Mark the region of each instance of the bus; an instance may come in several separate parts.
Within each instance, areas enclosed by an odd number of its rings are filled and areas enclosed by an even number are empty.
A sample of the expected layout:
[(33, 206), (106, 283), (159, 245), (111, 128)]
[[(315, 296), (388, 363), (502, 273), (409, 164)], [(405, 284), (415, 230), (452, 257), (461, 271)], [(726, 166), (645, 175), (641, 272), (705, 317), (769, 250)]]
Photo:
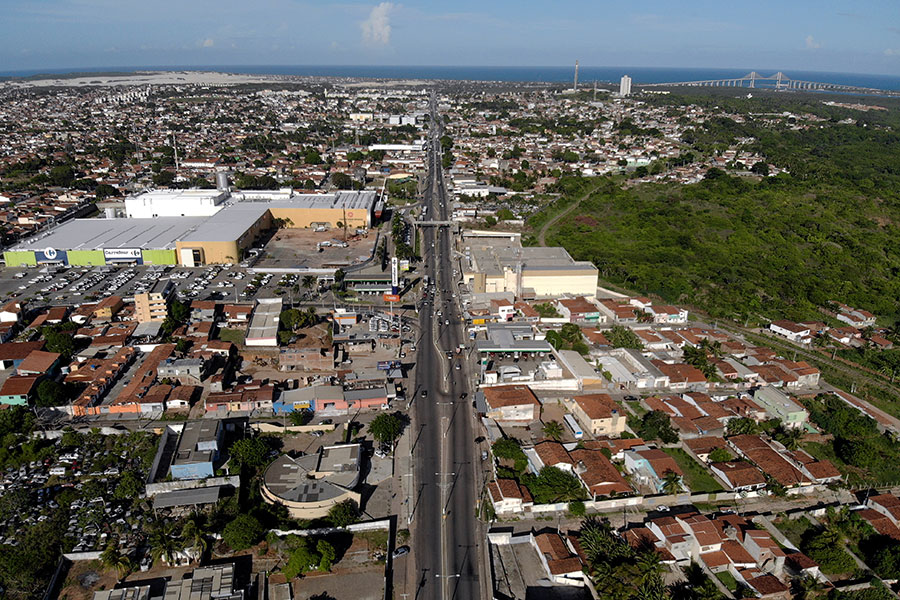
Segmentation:
[(564, 414), (564, 421), (569, 427), (573, 433), (574, 437), (579, 440), (583, 438), (583, 432), (576, 421), (571, 414)]

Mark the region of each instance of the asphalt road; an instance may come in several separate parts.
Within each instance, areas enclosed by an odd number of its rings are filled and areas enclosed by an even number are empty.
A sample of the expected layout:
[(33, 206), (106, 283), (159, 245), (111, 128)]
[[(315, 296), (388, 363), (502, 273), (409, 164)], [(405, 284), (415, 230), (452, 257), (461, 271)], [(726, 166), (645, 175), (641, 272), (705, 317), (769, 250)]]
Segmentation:
[[(420, 327), (424, 339), (418, 350), (416, 396), (413, 406), (415, 489), (412, 543), (417, 575), (416, 599), (472, 599), (482, 597), (482, 583), (480, 570), (481, 542), (481, 525), (476, 518), (476, 484), (478, 449), (474, 443), (473, 416), (465, 353), (447, 359), (446, 354), (465, 341), (458, 304), (453, 296), (456, 285), (453, 274), (451, 231), (429, 227), (423, 229), (423, 259), (427, 276), (436, 283), (434, 294), (420, 312)], [(440, 127), (434, 125), (436, 113), (432, 112), (432, 127), (430, 131), (429, 174), (424, 196), (431, 217), (447, 220), (449, 209), (440, 161)], [(426, 343), (430, 332), (433, 343)]]

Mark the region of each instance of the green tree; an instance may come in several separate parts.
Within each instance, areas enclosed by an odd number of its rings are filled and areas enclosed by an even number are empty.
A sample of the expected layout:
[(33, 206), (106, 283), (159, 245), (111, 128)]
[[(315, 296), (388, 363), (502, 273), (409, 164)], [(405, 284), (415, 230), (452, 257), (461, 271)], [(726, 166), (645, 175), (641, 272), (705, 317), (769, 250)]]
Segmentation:
[(66, 361), (75, 353), (75, 344), (71, 335), (65, 333), (52, 331), (46, 331), (44, 335), (46, 351), (60, 353)]
[(387, 413), (379, 413), (368, 426), (368, 430), (375, 440), (382, 444), (390, 444), (392, 448), (394, 443), (399, 437), (402, 431), (403, 423), (396, 415)]
[(152, 178), (153, 184), (156, 186), (163, 187), (172, 185), (175, 179), (175, 173), (167, 170), (163, 170), (156, 174)]
[(68, 395), (65, 386), (52, 379), (45, 379), (38, 385), (37, 392), (37, 405), (41, 407), (51, 407), (63, 405), (68, 401)]
[(611, 328), (603, 333), (613, 348), (643, 349), (643, 344), (638, 336), (629, 328), (619, 325), (615, 325)]
[(201, 556), (205, 553), (209, 545), (207, 538), (208, 533), (204, 516), (194, 511), (184, 522), (181, 531), (181, 538), (187, 543), (188, 547), (193, 548)]
[(317, 281), (316, 276), (312, 275), (305, 275), (302, 279), (302, 287), (305, 289), (310, 290), (316, 285)]
[(328, 519), (334, 527), (338, 527), (342, 528), (357, 522), (359, 518), (359, 510), (355, 501), (351, 500), (347, 500), (333, 506), (328, 512)]
[(222, 538), (229, 547), (236, 551), (242, 550), (251, 546), (259, 541), (264, 531), (262, 526), (256, 518), (248, 514), (240, 514), (226, 525), (222, 533)]
[(562, 437), (563, 433), (563, 427), (558, 421), (552, 420), (544, 424), (542, 430), (544, 436), (553, 440), (559, 441)]
[(523, 477), (523, 481), (531, 493), (536, 503), (544, 504), (549, 503), (566, 502), (585, 499), (587, 495), (580, 481), (576, 476), (555, 467), (544, 466), (537, 476)]
[(301, 313), (298, 309), (291, 308), (281, 311), (279, 318), (279, 323), (286, 331), (294, 331), (299, 327), (302, 318)]
[(744, 417), (729, 420), (727, 426), (727, 436), (742, 435), (755, 435), (760, 433), (761, 429), (758, 423), (753, 419)]
[(583, 517), (586, 512), (586, 508), (584, 502), (580, 500), (576, 500), (574, 501), (570, 501), (568, 505), (568, 511), (572, 516), (579, 517)]
[(233, 443), (230, 449), (230, 463), (239, 468), (247, 467), (253, 469), (261, 466), (265, 464), (268, 451), (268, 447), (262, 439), (257, 438), (244, 438)]
[(301, 426), (307, 424), (311, 420), (313, 416), (313, 412), (309, 410), (293, 410), (289, 415), (289, 419), (292, 425), (297, 426)]
[(321, 556), (318, 569), (324, 572), (329, 572), (336, 556), (336, 551), (332, 545), (324, 539), (319, 539), (316, 546), (317, 553)]
[(679, 439), (677, 432), (672, 428), (670, 418), (666, 413), (656, 410), (645, 413), (642, 417), (639, 429), (637, 433), (642, 439), (649, 440), (660, 440), (665, 443), (677, 443)]
[(286, 564), (282, 570), (285, 577), (290, 580), (314, 569), (321, 565), (323, 556), (313, 547), (310, 539), (305, 536), (290, 536), (290, 542), (294, 547)]
[(350, 189), (353, 187), (353, 183), (351, 177), (344, 173), (339, 172), (331, 173), (331, 183), (333, 187), (340, 189)]
[(127, 470), (122, 473), (113, 493), (114, 498), (120, 500), (133, 500), (137, 499), (143, 490), (143, 485), (141, 479), (131, 470)]
[(733, 458), (731, 454), (725, 447), (721, 447), (719, 448), (715, 448), (708, 456), (709, 463), (713, 463), (729, 461)]
[(489, 215), (485, 217), (485, 224), (488, 228), (492, 228), (493, 227), (497, 224), (497, 220), (494, 216), (490, 215)]
[(510, 209), (506, 208), (499, 209), (496, 214), (497, 221), (506, 221), (514, 219), (514, 215)]

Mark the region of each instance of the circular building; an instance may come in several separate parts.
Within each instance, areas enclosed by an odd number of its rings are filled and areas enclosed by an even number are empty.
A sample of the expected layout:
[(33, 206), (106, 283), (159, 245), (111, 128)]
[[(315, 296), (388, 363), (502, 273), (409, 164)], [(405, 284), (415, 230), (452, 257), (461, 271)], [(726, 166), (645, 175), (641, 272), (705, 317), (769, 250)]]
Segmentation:
[(262, 495), (267, 503), (285, 505), (293, 519), (312, 519), (326, 516), (333, 506), (347, 500), (353, 500), (359, 505), (361, 495), (353, 489), (359, 484), (361, 447), (358, 443), (322, 447), (318, 453), (294, 458), (288, 455), (282, 455), (267, 468), (261, 488)]

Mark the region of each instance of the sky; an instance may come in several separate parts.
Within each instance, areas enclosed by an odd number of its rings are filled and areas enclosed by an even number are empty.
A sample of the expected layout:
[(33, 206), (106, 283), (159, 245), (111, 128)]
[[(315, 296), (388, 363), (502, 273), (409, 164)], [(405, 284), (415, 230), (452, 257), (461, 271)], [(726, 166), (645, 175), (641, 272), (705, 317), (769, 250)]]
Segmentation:
[(0, 0), (0, 71), (133, 66), (294, 65), (564, 66), (578, 61), (585, 66), (732, 68), (822, 71), (900, 75), (900, 0), (756, 0), (749, 2), (690, 0), (643, 0), (639, 2), (596, 0), (418, 0), (348, 3), (327, 1), (269, 0)]

